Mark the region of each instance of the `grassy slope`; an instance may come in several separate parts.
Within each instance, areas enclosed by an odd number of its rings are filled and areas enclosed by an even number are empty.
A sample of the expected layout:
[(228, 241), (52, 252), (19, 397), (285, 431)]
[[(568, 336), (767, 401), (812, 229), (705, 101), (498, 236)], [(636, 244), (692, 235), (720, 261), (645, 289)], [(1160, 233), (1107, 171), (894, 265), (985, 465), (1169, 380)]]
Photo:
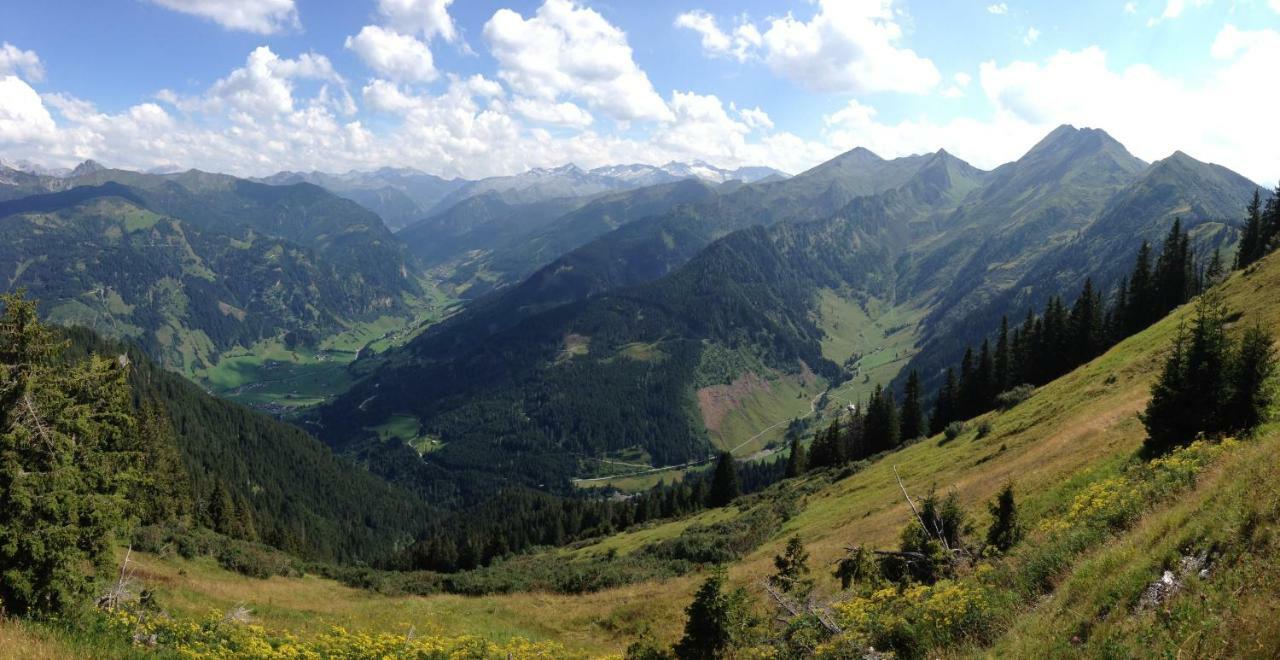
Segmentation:
[[(1141, 444), (1144, 433), (1137, 416), (1174, 330), (1191, 310), (1183, 310), (1054, 383), (1011, 411), (988, 415), (993, 432), (979, 440), (972, 431), (947, 444), (931, 437), (807, 497), (803, 512), (788, 522), (784, 531), (730, 570), (733, 581), (747, 585), (772, 572), (771, 559), (791, 533), (800, 532), (812, 554), (811, 566), (824, 567), (850, 544), (893, 545), (909, 514), (894, 476), (894, 465), (915, 495), (932, 485), (956, 491), (978, 524), (986, 524), (982, 506), (1006, 480), (1016, 479), (1025, 523), (1032, 526), (1045, 515), (1061, 512), (1083, 486), (1113, 475)], [(1086, 650), (1127, 649), (1141, 653), (1152, 639), (1171, 647), (1184, 642), (1194, 655), (1262, 653), (1280, 643), (1272, 623), (1279, 580), (1268, 570), (1280, 555), (1271, 539), (1269, 554), (1219, 569), (1214, 578), (1191, 587), (1171, 603), (1174, 618), (1183, 617), (1187, 625), (1165, 635), (1160, 613), (1135, 615), (1126, 610), (1102, 617), (1102, 606), (1156, 579), (1159, 567), (1189, 539), (1213, 536), (1244, 510), (1257, 510), (1267, 538), (1276, 539), (1280, 502), (1275, 483), (1275, 449), (1280, 446), (1280, 425), (1271, 425), (1257, 441), (1244, 444), (1209, 471), (1194, 490), (1147, 514), (1133, 529), (1082, 556), (1060, 580), (1058, 590), (1034, 609), (1020, 612), (994, 648), (976, 652), (1023, 658), (1072, 654), (1071, 637), (1085, 625), (1095, 625)], [(147, 558), (148, 576), (166, 607), (195, 612), (246, 602), (270, 625), (309, 630), (330, 622), (390, 630), (437, 625), (450, 631), (557, 638), (572, 648), (601, 653), (618, 652), (642, 629), (669, 640), (679, 635), (683, 610), (700, 578), (695, 576), (577, 596), (523, 594), (470, 599), (458, 597), (388, 598), (348, 589), (322, 579), (256, 581), (234, 576), (208, 565)], [(1228, 307), (1243, 312), (1242, 324), (1257, 321), (1274, 331), (1280, 328), (1280, 257), (1272, 256), (1251, 273), (1235, 275), (1223, 289)], [(612, 537), (566, 553), (601, 554), (613, 549), (623, 555), (652, 540), (674, 536), (692, 522), (707, 522), (729, 514), (721, 510)], [(836, 585), (825, 569), (815, 569), (820, 594), (836, 596)]]

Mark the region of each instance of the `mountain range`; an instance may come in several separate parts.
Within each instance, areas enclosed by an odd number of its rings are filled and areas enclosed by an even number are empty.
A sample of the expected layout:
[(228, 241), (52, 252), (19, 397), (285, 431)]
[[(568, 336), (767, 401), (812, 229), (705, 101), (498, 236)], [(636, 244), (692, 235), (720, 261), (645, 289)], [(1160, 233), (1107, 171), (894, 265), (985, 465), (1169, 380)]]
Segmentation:
[[(1109, 290), (1144, 240), (1158, 241), (1176, 216), (1189, 228), (1199, 255), (1232, 245), (1255, 183), (1224, 169), (1180, 154), (1145, 164), (1103, 131), (1062, 126), (1016, 161), (985, 172), (945, 152), (887, 160), (860, 148), (789, 179), (747, 185), (628, 222), (559, 257), (521, 282), (478, 298), (466, 309), (381, 358), (365, 379), (318, 413), (322, 437), (340, 450), (360, 445), (371, 429), (394, 417), (440, 447), (422, 459), (448, 469), (492, 472), (502, 477), (563, 490), (593, 459), (627, 456), (655, 465), (677, 464), (750, 439), (723, 431), (727, 420), (762, 402), (777, 407), (800, 392), (841, 385), (875, 367), (863, 348), (879, 349), (889, 335), (906, 337), (877, 376), (893, 377), (915, 367), (934, 385), (943, 365), (954, 364), (966, 344), (990, 335), (1004, 314), (1017, 316), (1052, 295), (1072, 295), (1087, 276)], [(877, 340), (855, 348), (835, 341), (850, 314), (873, 324), (901, 319)]]

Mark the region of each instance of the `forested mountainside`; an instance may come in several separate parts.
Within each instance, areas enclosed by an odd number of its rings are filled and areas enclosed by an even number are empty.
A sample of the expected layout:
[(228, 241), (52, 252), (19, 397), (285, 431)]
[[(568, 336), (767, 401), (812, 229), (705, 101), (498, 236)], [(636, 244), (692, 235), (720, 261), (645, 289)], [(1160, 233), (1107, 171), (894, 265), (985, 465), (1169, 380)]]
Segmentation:
[[(33, 360), (31, 369), (47, 368), (69, 373), (96, 360), (104, 360), (122, 379), (119, 387), (127, 402), (120, 411), (90, 413), (92, 419), (109, 420), (117, 413), (131, 416), (127, 432), (141, 447), (144, 474), (151, 482), (146, 491), (134, 494), (131, 514), (137, 522), (192, 530), (206, 528), (247, 541), (265, 543), (305, 559), (348, 562), (377, 561), (411, 542), (427, 527), (429, 510), (421, 499), (374, 476), (347, 459), (336, 457), (327, 447), (298, 428), (236, 404), (213, 397), (182, 377), (161, 367), (138, 348), (103, 338), (84, 328), (41, 328), (34, 319), (35, 303), (19, 298), (4, 298), (4, 375), (14, 377), (14, 360), (23, 357)], [(33, 424), (50, 431), (80, 408), (57, 405), (45, 388), (51, 385), (39, 379), (16, 394), (28, 415), (37, 415), (35, 423), (13, 411), (7, 398), (4, 416), (14, 425)], [(106, 402), (108, 383), (98, 393)]]
[(68, 178), (40, 177), (29, 183), (47, 191), (0, 202), (0, 269), (7, 273), (6, 289), (23, 288), (42, 301), (44, 315), (60, 323), (86, 325), (109, 335), (134, 339), (168, 366), (188, 371), (212, 364), (215, 356), (231, 347), (280, 336), (289, 344), (308, 345), (359, 320), (388, 316), (411, 316), (408, 300), (423, 293), (415, 261), (371, 212), (309, 184), (273, 186), (196, 172), (161, 176), (85, 167)]
[[(914, 330), (925, 348), (915, 360), (931, 394), (940, 385), (941, 367), (955, 364), (966, 346), (994, 331), (1003, 315), (1020, 317), (1052, 296), (1073, 296), (1087, 276), (1110, 292), (1144, 240), (1159, 240), (1176, 217), (1182, 217), (1201, 256), (1234, 243), (1246, 201), (1257, 187), (1241, 177), (1178, 155), (1150, 166), (1139, 161), (1101, 130), (1061, 127), (1021, 159), (986, 174), (944, 152), (886, 162), (860, 149), (784, 182), (761, 184), (624, 226), (546, 266), (519, 285), (481, 299), (470, 310), (423, 333), (321, 413), (325, 439), (340, 448), (392, 418), (403, 419), (413, 435), (441, 443), (424, 461), (453, 469), (491, 470), (552, 488), (573, 474), (582, 456), (637, 455), (657, 466), (683, 462), (711, 451), (707, 426), (718, 419), (699, 394), (781, 374), (811, 374), (830, 386), (853, 375), (823, 345), (832, 328), (819, 303), (825, 294), (863, 308), (928, 310)], [(845, 203), (820, 218), (815, 212), (838, 198)], [(736, 223), (773, 225), (728, 234)], [(1106, 253), (1106, 263), (1083, 257)], [(699, 246), (728, 233), (703, 251)]]

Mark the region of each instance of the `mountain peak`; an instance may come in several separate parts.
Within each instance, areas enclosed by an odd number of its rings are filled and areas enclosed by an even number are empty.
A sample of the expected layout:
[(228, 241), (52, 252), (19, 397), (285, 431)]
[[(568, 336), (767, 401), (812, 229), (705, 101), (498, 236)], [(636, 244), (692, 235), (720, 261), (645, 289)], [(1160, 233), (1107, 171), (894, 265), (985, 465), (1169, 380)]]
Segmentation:
[(75, 167), (70, 176), (82, 176), (108, 169), (96, 161), (91, 159), (87, 159)]

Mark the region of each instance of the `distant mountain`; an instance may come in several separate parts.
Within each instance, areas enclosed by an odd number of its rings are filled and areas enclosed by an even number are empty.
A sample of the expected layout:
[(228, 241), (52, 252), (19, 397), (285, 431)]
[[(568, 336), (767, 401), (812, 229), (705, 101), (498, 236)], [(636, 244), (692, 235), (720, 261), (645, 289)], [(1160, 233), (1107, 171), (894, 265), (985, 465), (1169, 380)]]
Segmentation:
[(910, 331), (920, 352), (911, 362), (933, 380), (940, 365), (953, 363), (966, 342), (986, 336), (1004, 313), (1024, 313), (1027, 304), (1073, 291), (1089, 275), (1107, 287), (1116, 268), (1129, 265), (1140, 238), (1158, 238), (1178, 215), (1208, 244), (1229, 245), (1253, 185), (1239, 175), (1178, 155), (1148, 166), (1103, 131), (1065, 126), (1054, 131), (1018, 160), (986, 173), (943, 151), (888, 161), (860, 148), (785, 181), (752, 184), (620, 226), (543, 267), (519, 284), (482, 298), (388, 357), (370, 376), (321, 412), (325, 439), (340, 448), (394, 415), (416, 419), (421, 433), (444, 443), (423, 460), (450, 470), (488, 470), (535, 484), (563, 487), (584, 456), (642, 455), (658, 466), (706, 454), (719, 414), (708, 401), (771, 391), (763, 384), (783, 377), (834, 384), (850, 376), (824, 343), (840, 321), (826, 307), (856, 308), (873, 324), (881, 315), (913, 310)]
[(192, 171), (174, 175), (151, 175), (103, 168), (87, 162), (66, 178), (43, 177), (0, 186), (0, 191), (49, 191), (0, 202), (0, 270), (9, 274), (4, 289), (24, 288), (42, 301), (44, 314), (62, 324), (83, 324), (111, 336), (132, 338), (171, 368), (187, 370), (209, 365), (215, 355), (232, 347), (274, 337), (306, 345), (357, 320), (410, 314), (406, 299), (421, 292), (416, 263), (373, 213), (313, 185), (269, 186), (228, 176)]
[(732, 180), (750, 182), (773, 175), (786, 176), (779, 171), (763, 167), (749, 167), (727, 170), (698, 161), (691, 164), (672, 162), (660, 167), (640, 164), (609, 166), (586, 170), (570, 164), (555, 168), (537, 168), (518, 175), (493, 177), (465, 184), (438, 203), (433, 213), (438, 213), (467, 198), (487, 193), (497, 193), (505, 203), (524, 204), (558, 198), (594, 196), (603, 193), (668, 183), (687, 178), (697, 178), (710, 183), (721, 183)]
[(370, 172), (352, 171), (342, 174), (332, 174), (315, 171), (309, 172), (283, 172), (255, 180), (272, 185), (287, 185), (299, 183), (310, 183), (352, 200), (379, 215), (390, 230), (397, 231), (424, 217), (447, 195), (467, 182), (460, 179), (445, 179), (409, 168), (383, 168)]

